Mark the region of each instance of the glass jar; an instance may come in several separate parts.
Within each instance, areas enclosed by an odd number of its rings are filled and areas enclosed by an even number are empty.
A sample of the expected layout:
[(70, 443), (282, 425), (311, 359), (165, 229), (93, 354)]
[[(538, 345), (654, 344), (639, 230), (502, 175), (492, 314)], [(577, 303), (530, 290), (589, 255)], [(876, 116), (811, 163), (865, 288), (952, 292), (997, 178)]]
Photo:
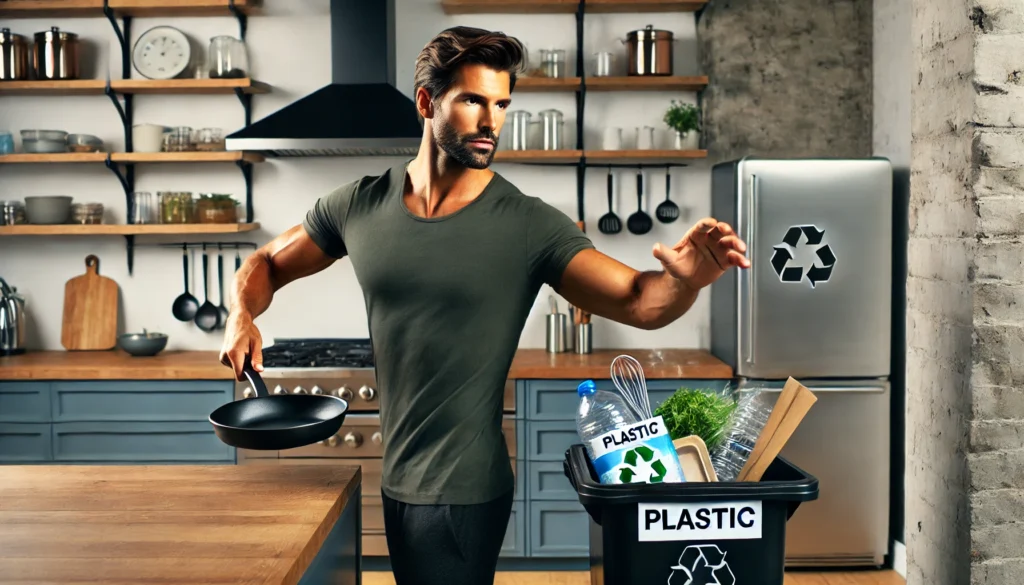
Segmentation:
[(25, 211), (23, 201), (0, 201), (0, 225), (18, 225), (26, 223)]
[(556, 109), (547, 109), (539, 113), (542, 131), (541, 148), (544, 150), (561, 150), (563, 141), (563, 116), (562, 112)]
[(15, 153), (15, 148), (13, 136), (11, 132), (6, 130), (0, 130), (0, 155), (11, 154)]
[(196, 134), (193, 145), (196, 151), (225, 151), (225, 142), (223, 130), (219, 128), (201, 128)]
[(248, 68), (247, 52), (244, 42), (231, 36), (223, 35), (211, 38), (207, 59), (207, 70), (210, 78), (243, 78), (247, 76)]
[(562, 49), (543, 49), (540, 51), (541, 59), (541, 69), (545, 77), (556, 78), (564, 78), (566, 75), (566, 51)]
[(160, 223), (167, 224), (177, 224), (194, 223), (194, 202), (192, 193), (188, 192), (159, 192), (158, 195), (160, 203)]
[(71, 205), (72, 215), (71, 223), (94, 225), (103, 223), (104, 206), (100, 203), (76, 203)]
[(511, 133), (511, 138), (508, 143), (511, 150), (529, 150), (529, 132), (531, 117), (531, 113), (523, 110), (517, 110), (508, 113), (506, 125)]
[(190, 127), (176, 127), (164, 134), (164, 150), (167, 152), (185, 152), (194, 150), (193, 143), (193, 129)]
[(215, 224), (238, 223), (238, 214), (237, 210), (238, 202), (233, 199), (230, 195), (224, 194), (203, 193), (200, 197), (196, 204), (196, 222), (203, 224)]

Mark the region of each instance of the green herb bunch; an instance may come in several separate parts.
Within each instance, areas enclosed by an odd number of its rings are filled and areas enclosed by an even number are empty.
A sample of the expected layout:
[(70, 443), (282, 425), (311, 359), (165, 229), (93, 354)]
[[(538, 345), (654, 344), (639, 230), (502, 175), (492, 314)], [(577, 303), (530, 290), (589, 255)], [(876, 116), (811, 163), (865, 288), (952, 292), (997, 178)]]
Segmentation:
[(705, 443), (710, 452), (722, 441), (724, 431), (737, 407), (736, 401), (716, 393), (684, 388), (680, 388), (654, 410), (654, 415), (663, 417), (670, 436), (673, 440), (693, 435), (699, 436)]

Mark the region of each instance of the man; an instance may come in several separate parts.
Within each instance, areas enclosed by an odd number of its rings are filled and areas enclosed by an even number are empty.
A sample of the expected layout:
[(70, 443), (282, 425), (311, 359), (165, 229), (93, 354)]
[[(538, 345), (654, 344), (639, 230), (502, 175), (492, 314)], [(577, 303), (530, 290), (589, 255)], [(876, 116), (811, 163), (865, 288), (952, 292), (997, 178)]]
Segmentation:
[(228, 320), (221, 358), (239, 377), (247, 353), (257, 371), (261, 369), (261, 337), (252, 320), (267, 309), (276, 290), (297, 279), (323, 270), (342, 257), (349, 257), (364, 294), (374, 355), (385, 449), (382, 482), (386, 535), (394, 575), (399, 585), (491, 584), (513, 501), (514, 480), (501, 428), (503, 389), (522, 329), (542, 284), (547, 283), (572, 304), (594, 314), (643, 329), (661, 328), (685, 314), (702, 289), (732, 267), (749, 267), (744, 244), (728, 225), (707, 218), (695, 224), (673, 248), (655, 245), (653, 253), (664, 269), (642, 273), (598, 252), (570, 218), (539, 199), (525, 195), (489, 168), (525, 51), (517, 39), (479, 29), (458, 27), (442, 32), (423, 49), (415, 65), (415, 103), (425, 122), (418, 156), (383, 173), (351, 182), (318, 200), (303, 220), (249, 257), (238, 272), (235, 288), (237, 301)]

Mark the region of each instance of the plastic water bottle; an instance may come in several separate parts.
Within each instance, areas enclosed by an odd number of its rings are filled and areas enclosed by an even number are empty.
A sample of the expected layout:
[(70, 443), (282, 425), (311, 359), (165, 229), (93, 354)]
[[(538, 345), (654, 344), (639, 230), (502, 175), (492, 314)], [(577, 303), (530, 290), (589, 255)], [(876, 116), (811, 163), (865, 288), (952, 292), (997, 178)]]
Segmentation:
[(634, 413), (618, 393), (605, 390), (597, 390), (595, 383), (591, 380), (585, 380), (578, 385), (577, 391), (580, 398), (576, 416), (577, 431), (592, 461), (596, 458), (590, 444), (591, 439), (622, 427), (633, 425), (639, 422)]
[(719, 481), (735, 481), (751, 455), (758, 438), (772, 411), (774, 404), (771, 393), (754, 390), (746, 392), (740, 399), (732, 421), (725, 437), (711, 455), (712, 464)]

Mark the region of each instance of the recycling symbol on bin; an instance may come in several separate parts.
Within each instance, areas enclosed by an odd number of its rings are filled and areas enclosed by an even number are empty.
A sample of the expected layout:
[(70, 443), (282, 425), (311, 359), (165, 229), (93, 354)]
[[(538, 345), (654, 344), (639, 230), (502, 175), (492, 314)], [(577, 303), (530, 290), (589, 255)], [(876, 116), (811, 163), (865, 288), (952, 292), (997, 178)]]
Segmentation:
[(647, 474), (647, 483), (658, 483), (663, 481), (667, 473), (667, 469), (665, 465), (660, 459), (652, 461), (656, 452), (649, 447), (641, 445), (626, 452), (623, 457), (623, 464), (620, 469), (619, 476), (621, 482), (630, 484), (634, 476)]
[(668, 585), (735, 585), (735, 577), (725, 560), (726, 554), (713, 544), (693, 545), (686, 547), (680, 556), (676, 566), (671, 567), (672, 571), (668, 579)]
[[(836, 262), (836, 257), (828, 244), (822, 244), (825, 232), (812, 225), (790, 226), (783, 239), (783, 243), (772, 247), (774, 251), (770, 262), (782, 282), (799, 283), (805, 276), (813, 289), (819, 282), (828, 282)], [(803, 238), (803, 245), (816, 247), (814, 251), (814, 259), (811, 266), (807, 268), (797, 265), (791, 265), (791, 261), (795, 258), (795, 251)]]

